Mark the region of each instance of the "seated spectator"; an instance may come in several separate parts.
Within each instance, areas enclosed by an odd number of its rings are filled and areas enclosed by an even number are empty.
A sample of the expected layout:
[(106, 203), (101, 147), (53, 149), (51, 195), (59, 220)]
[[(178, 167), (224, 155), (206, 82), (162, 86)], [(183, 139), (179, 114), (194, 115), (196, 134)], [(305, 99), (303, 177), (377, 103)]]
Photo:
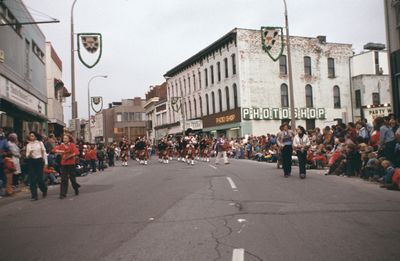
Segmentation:
[(385, 171), (385, 175), (382, 177), (380, 181), (383, 182), (383, 187), (390, 188), (393, 186), (392, 179), (395, 172), (395, 169), (390, 162), (391, 161), (385, 160), (382, 163), (382, 167), (383, 167)]

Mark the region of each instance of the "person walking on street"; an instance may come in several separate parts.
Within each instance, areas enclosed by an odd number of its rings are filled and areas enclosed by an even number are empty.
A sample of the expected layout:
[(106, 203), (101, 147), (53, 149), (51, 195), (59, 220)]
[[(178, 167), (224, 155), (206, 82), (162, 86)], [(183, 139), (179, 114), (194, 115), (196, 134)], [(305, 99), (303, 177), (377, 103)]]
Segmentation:
[(75, 193), (75, 195), (79, 195), (79, 189), (80, 185), (77, 183), (76, 179), (75, 166), (76, 162), (75, 161), (75, 157), (79, 155), (79, 151), (73, 142), (72, 135), (66, 134), (63, 137), (63, 142), (61, 145), (57, 146), (53, 149), (53, 152), (61, 154), (61, 178), (60, 195), (60, 199), (64, 199), (66, 197), (68, 189), (68, 178), (70, 181)]
[(47, 155), (45, 147), (42, 141), (41, 142), (41, 137), (38, 133), (34, 132), (29, 132), (29, 141), (27, 145), (26, 152), (26, 156), (28, 163), (29, 178), (31, 194), (31, 201), (35, 201), (38, 200), (37, 187), (38, 185), (44, 199), (47, 195), (47, 188), (44, 182), (44, 176), (43, 171), (45, 164), (47, 167)]
[(285, 123), (282, 127), (282, 131), (279, 132), (277, 136), (277, 143), (281, 151), (282, 163), (284, 174), (285, 179), (291, 175), (292, 155), (293, 151), (292, 144), (294, 135), (292, 131), (290, 130), (289, 129), (288, 123)]
[(301, 179), (307, 178), (306, 177), (306, 169), (307, 151), (310, 145), (310, 141), (308, 136), (303, 126), (298, 126), (297, 130), (297, 134), (294, 138), (293, 142), (293, 146), (296, 152), (298, 158), (299, 166), (299, 175)]
[(18, 137), (16, 133), (10, 133), (8, 137), (8, 146), (10, 151), (12, 155), (12, 159), (14, 164), (15, 170), (13, 174), (13, 185), (17, 186), (18, 184), (19, 177), (21, 173), (20, 158), (21, 158), (20, 149), (17, 144), (18, 140)]
[(222, 155), (225, 164), (229, 164), (228, 158), (227, 155), (227, 151), (229, 150), (230, 146), (229, 142), (224, 139), (224, 135), (220, 135), (220, 136), (216, 143), (216, 148), (217, 154), (215, 164), (219, 164), (219, 161)]

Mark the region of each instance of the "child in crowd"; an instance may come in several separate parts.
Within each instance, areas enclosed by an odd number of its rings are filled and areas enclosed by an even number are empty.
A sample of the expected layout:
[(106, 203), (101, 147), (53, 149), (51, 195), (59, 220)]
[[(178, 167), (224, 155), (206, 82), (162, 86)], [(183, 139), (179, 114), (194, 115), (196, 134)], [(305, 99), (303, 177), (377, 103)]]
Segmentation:
[(392, 188), (393, 186), (392, 182), (392, 178), (394, 174), (395, 170), (390, 161), (386, 160), (385, 159), (382, 163), (382, 167), (383, 167), (385, 171), (385, 175), (379, 180), (383, 182), (383, 185), (381, 186), (388, 188)]
[(16, 168), (13, 161), (11, 152), (6, 152), (4, 156), (3, 162), (4, 166), (4, 173), (6, 177), (6, 185), (5, 194), (6, 196), (10, 196), (14, 194), (13, 188), (12, 187), (13, 179), (13, 175), (16, 170)]

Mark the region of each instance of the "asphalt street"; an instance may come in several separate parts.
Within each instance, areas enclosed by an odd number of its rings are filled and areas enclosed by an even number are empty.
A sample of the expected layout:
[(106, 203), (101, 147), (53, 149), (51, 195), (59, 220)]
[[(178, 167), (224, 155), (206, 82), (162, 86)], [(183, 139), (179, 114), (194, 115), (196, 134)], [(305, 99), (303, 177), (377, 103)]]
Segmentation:
[(22, 192), (14, 197), (0, 199), (0, 261), (61, 260), (92, 260), (119, 261), (138, 260), (144, 261), (161, 260), (178, 261), (241, 260), (400, 260), (400, 192), (381, 189), (378, 185), (355, 178), (324, 176), (320, 170), (309, 171), (306, 180), (300, 180), (297, 174), (298, 169), (294, 167), (292, 176), (286, 179), (276, 165), (243, 160), (234, 160), (228, 165), (199, 162), (192, 166), (174, 161), (167, 165), (153, 160), (145, 167), (131, 160), (128, 167), (118, 166), (77, 179), (82, 186), (80, 195), (75, 197), (70, 186), (68, 197), (62, 200), (58, 199), (59, 187), (52, 187), (47, 198), (31, 202), (29, 192)]

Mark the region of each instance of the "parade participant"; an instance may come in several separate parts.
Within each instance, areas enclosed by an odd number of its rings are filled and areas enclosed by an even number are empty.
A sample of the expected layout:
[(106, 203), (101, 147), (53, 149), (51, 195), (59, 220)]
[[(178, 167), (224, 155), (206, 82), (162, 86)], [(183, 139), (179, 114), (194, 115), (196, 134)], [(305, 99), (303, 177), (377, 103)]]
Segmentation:
[(175, 142), (175, 147), (177, 159), (179, 161), (183, 160), (183, 153), (182, 155), (183, 147), (183, 142), (182, 137), (178, 137), (178, 139), (176, 143)]
[(296, 152), (298, 158), (299, 166), (299, 175), (301, 179), (307, 178), (306, 177), (306, 171), (307, 151), (308, 149), (311, 144), (308, 135), (307, 136), (306, 131), (303, 126), (298, 126), (297, 130), (297, 134), (294, 138), (293, 142), (293, 146)]
[(168, 136), (167, 141), (167, 146), (169, 161), (172, 161), (174, 152), (174, 147), (172, 139), (172, 136)]
[(160, 140), (157, 145), (158, 155), (158, 160), (161, 164), (163, 161), (163, 149), (162, 140)]
[(161, 161), (159, 161), (165, 164), (167, 164), (169, 163), (168, 146), (168, 145), (164, 137), (159, 143), (159, 153), (161, 156)]
[(288, 123), (284, 123), (282, 127), (282, 131), (280, 131), (277, 135), (277, 143), (280, 149), (281, 153), (282, 161), (282, 165), (284, 173), (284, 177), (289, 177), (291, 173), (292, 157), (293, 150), (292, 145), (293, 138), (294, 136), (293, 132), (289, 129)]
[(223, 134), (221, 134), (219, 138), (217, 140), (215, 146), (217, 154), (215, 164), (219, 164), (219, 160), (223, 157), (224, 161), (225, 164), (229, 164), (228, 158), (227, 156), (227, 152), (229, 149), (229, 142), (226, 140), (225, 139)]
[(122, 166), (128, 166), (127, 160), (128, 162), (129, 146), (128, 142), (124, 137), (120, 143), (120, 148), (121, 154), (120, 158), (122, 162)]
[(88, 146), (88, 149), (85, 155), (85, 159), (87, 163), (88, 167), (89, 165), (88, 169), (91, 169), (92, 173), (95, 173), (97, 168), (96, 165), (96, 156), (97, 152), (95, 148), (95, 145), (92, 145)]
[(115, 149), (113, 145), (114, 144), (108, 145), (107, 150), (108, 166), (110, 167), (115, 166), (114, 161), (115, 153)]
[(57, 146), (52, 151), (61, 155), (61, 174), (60, 172), (61, 177), (60, 194), (59, 199), (63, 199), (66, 197), (68, 189), (68, 180), (70, 180), (75, 193), (75, 195), (79, 195), (79, 189), (80, 185), (77, 183), (76, 178), (75, 167), (76, 161), (75, 157), (79, 155), (79, 151), (75, 145), (72, 136), (69, 134), (63, 134), (63, 143)]
[(105, 167), (104, 165), (104, 161), (106, 157), (106, 153), (102, 144), (99, 144), (96, 152), (96, 156), (98, 161), (98, 170), (100, 171), (104, 171)]
[(146, 143), (143, 138), (140, 138), (138, 142), (137, 142), (135, 147), (137, 152), (138, 152), (139, 163), (142, 164), (147, 165), (146, 151), (147, 149)]
[(10, 133), (8, 137), (8, 145), (9, 149), (12, 154), (12, 159), (16, 170), (14, 172), (13, 179), (13, 183), (16, 187), (18, 184), (18, 180), (21, 173), (20, 158), (21, 158), (20, 149), (17, 144), (18, 140), (18, 137), (16, 133)]
[(16, 170), (16, 168), (12, 158), (12, 154), (11, 151), (9, 151), (4, 154), (3, 165), (4, 163), (4, 173), (6, 176), (6, 196), (12, 196), (14, 193), (12, 186), (13, 180), (13, 175)]
[(197, 142), (196, 138), (194, 137), (192, 133), (192, 129), (189, 128), (186, 132), (186, 136), (184, 139), (186, 143), (185, 149), (186, 147), (186, 152), (185, 157), (188, 165), (189, 164), (194, 165), (195, 149)]
[(47, 165), (47, 156), (45, 146), (41, 140), (41, 136), (35, 132), (29, 132), (29, 141), (27, 145), (26, 152), (26, 157), (28, 161), (29, 179), (30, 183), (31, 197), (31, 201), (35, 201), (38, 200), (37, 189), (37, 184), (42, 192), (43, 197), (47, 197), (47, 188), (44, 182), (44, 177), (43, 171), (44, 165)]

